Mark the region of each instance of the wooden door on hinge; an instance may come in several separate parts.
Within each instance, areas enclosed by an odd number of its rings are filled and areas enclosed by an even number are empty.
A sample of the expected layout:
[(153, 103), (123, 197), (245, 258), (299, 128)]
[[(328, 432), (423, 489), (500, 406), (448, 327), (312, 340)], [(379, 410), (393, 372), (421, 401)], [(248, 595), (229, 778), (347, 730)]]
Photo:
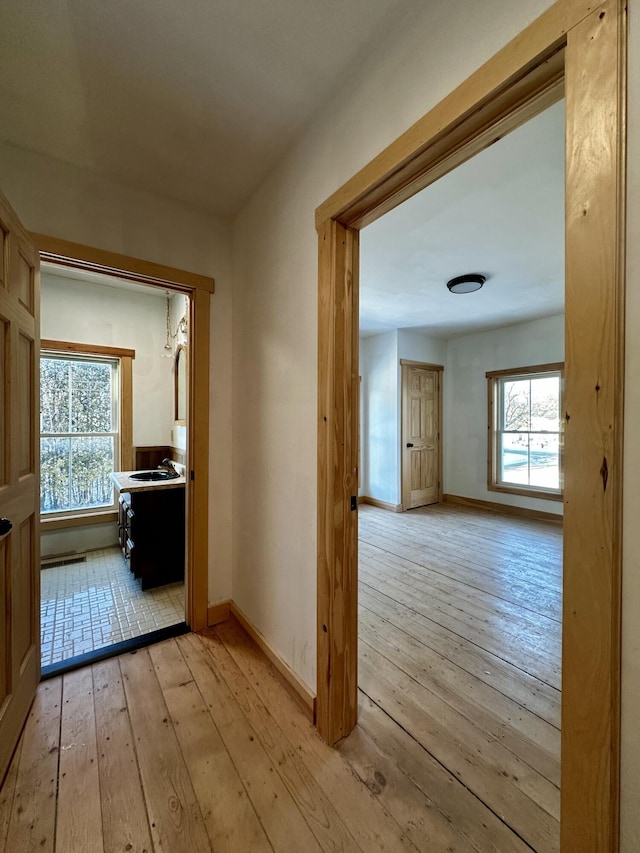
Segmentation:
[(432, 368), (405, 364), (402, 369), (402, 506), (404, 510), (437, 502), (439, 498), (440, 479), (439, 428), (439, 371)]
[(39, 257), (20, 222), (4, 197), (0, 193), (0, 518), (0, 699), (0, 781), (4, 775), (31, 705), (40, 676), (39, 562), (39, 482), (37, 409), (39, 390), (38, 373)]

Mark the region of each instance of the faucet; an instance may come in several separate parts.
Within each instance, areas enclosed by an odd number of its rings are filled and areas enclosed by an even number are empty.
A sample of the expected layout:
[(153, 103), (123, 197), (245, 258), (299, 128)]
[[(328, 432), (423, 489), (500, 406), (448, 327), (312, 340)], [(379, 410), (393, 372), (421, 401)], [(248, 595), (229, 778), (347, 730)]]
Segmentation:
[(158, 467), (159, 468), (166, 468), (170, 472), (178, 477), (178, 473), (172, 461), (168, 458), (164, 458)]

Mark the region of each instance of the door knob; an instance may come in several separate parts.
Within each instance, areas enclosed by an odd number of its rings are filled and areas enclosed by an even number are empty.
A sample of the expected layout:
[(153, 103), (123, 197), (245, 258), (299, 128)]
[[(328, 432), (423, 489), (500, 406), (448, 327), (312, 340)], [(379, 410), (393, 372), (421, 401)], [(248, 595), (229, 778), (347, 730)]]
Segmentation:
[(411, 448), (415, 446), (414, 445), (413, 443), (407, 443), (406, 446), (407, 448)]
[(9, 519), (2, 517), (4, 518), (0, 518), (0, 536), (7, 534), (12, 528), (12, 523)]

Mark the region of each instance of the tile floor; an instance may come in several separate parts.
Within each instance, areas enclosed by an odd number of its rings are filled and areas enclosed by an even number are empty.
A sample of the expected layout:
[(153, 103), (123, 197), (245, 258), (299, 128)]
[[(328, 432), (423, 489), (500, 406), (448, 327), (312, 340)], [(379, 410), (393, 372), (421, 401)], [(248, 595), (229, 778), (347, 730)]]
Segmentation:
[(119, 548), (115, 547), (86, 553), (86, 562), (54, 568), (46, 568), (41, 571), (41, 618), (42, 664), (44, 666), (184, 621), (184, 583), (176, 583), (145, 591), (141, 590), (139, 581), (135, 580)]

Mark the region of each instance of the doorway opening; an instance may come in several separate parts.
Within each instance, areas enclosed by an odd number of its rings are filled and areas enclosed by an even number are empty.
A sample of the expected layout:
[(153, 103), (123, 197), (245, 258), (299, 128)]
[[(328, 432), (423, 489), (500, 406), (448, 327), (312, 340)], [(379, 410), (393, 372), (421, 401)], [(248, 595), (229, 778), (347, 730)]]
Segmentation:
[(321, 735), (333, 743), (346, 736), (357, 723), (357, 527), (353, 496), (357, 479), (359, 231), (558, 99), (559, 89), (566, 96), (565, 180), (566, 319), (563, 589), (563, 624), (561, 850), (574, 849), (577, 838), (584, 849), (615, 848), (618, 837), (619, 796), (621, 492), (624, 262), (624, 178), (625, 4), (608, 3), (594, 9), (560, 0), (316, 209), (319, 255), (318, 535), (318, 676), (317, 723)]
[[(562, 427), (561, 375), (564, 347), (564, 100), (560, 101), (362, 230), (360, 237), (360, 316), (359, 369), (363, 385), (362, 431), (364, 504), (358, 512), (358, 642), (359, 728), (367, 733), (371, 763), (385, 776), (397, 772), (455, 847), (462, 843), (516, 850), (523, 842), (538, 851), (556, 849), (559, 845), (562, 582)], [(484, 286), (464, 294), (450, 293), (446, 283), (467, 271), (476, 271)]]
[(189, 296), (178, 291), (153, 287), (98, 273), (44, 262), (41, 266), (40, 414), (41, 656), (44, 677), (129, 645), (151, 634), (152, 638), (185, 629), (186, 486), (187, 448)]
[[(140, 588), (168, 590), (164, 581), (179, 583), (178, 578), (170, 576), (177, 563), (184, 566), (184, 593), (174, 591), (173, 601), (164, 601), (158, 619), (174, 621), (173, 611), (182, 613), (181, 621), (123, 641), (127, 649), (187, 630), (201, 630), (207, 625), (208, 545), (209, 373), (210, 298), (214, 291), (214, 281), (210, 277), (46, 236), (31, 234), (43, 265), (52, 264), (66, 276), (100, 277), (112, 303), (116, 292), (138, 301), (137, 324), (120, 316), (112, 320), (111, 335), (128, 322), (131, 333), (140, 336), (142, 350), (153, 348), (153, 356), (140, 359), (141, 379), (148, 406), (138, 408), (142, 442), (134, 439), (134, 404), (122, 423), (120, 471), (125, 473), (163, 468), (171, 487), (164, 485), (163, 512), (169, 520), (164, 526), (151, 522), (154, 546), (137, 562), (128, 580)], [(131, 543), (137, 548), (130, 521), (138, 508), (138, 542), (148, 541), (149, 530), (139, 520), (149, 516), (146, 495), (158, 487), (142, 479), (135, 498), (130, 479), (121, 490), (114, 513), (119, 553), (129, 552), (127, 565), (131, 565)], [(119, 396), (133, 400), (134, 351), (117, 352), (124, 368)], [(153, 444), (145, 443), (144, 434), (159, 427), (167, 430), (167, 438)], [(95, 314), (83, 317), (84, 333), (91, 336)], [(184, 519), (184, 541), (176, 534), (175, 518)], [(159, 419), (157, 404), (166, 409), (164, 425)], [(180, 483), (184, 494), (179, 506), (172, 505), (178, 495)], [(123, 650), (121, 645), (110, 646), (111, 655)], [(106, 655), (98, 651), (86, 653), (96, 659)], [(163, 569), (154, 577), (153, 569), (160, 561)], [(145, 628), (154, 628), (149, 617)], [(78, 663), (87, 662), (82, 655)]]

